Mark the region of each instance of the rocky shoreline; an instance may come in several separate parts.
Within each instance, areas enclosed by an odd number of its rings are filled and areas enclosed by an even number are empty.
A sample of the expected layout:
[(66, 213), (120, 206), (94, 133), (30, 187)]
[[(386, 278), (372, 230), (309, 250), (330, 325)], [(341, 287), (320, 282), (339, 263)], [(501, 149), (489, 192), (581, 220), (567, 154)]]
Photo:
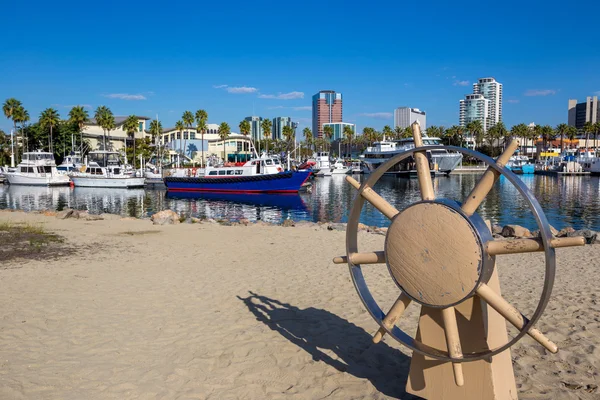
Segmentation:
[[(58, 219), (80, 219), (88, 221), (109, 220), (150, 220), (154, 225), (193, 224), (218, 224), (224, 226), (246, 226), (250, 225), (265, 226), (300, 227), (312, 227), (319, 230), (340, 231), (346, 231), (346, 223), (298, 221), (287, 219), (278, 224), (259, 220), (254, 222), (244, 218), (235, 220), (206, 218), (186, 217), (171, 210), (164, 210), (154, 214), (148, 218), (125, 217), (115, 214), (91, 214), (86, 211), (71, 209), (66, 209), (58, 212), (49, 210), (41, 211), (32, 211), (31, 213), (54, 217)], [(522, 238), (530, 238), (539, 237), (539, 230), (532, 231), (519, 225), (508, 225), (502, 226), (493, 224), (491, 229), (495, 239)], [(600, 244), (599, 232), (588, 229), (581, 229), (577, 230), (572, 227), (565, 227), (559, 230), (550, 225), (552, 235), (559, 238), (583, 236), (588, 244)], [(385, 236), (388, 228), (366, 225), (359, 222), (357, 230)], [(21, 210), (7, 209), (3, 212), (25, 212)]]

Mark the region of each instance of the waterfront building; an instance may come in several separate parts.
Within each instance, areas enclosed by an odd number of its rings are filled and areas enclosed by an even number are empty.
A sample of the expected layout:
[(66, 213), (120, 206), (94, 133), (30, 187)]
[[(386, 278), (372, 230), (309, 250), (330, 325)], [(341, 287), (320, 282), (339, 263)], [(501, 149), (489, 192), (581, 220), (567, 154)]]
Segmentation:
[(502, 121), (502, 84), (498, 82), (491, 76), (486, 78), (480, 78), (477, 82), (473, 84), (473, 93), (466, 95), (464, 99), (459, 101), (459, 125), (464, 127), (470, 122), (477, 120), (481, 122), (485, 132), (498, 123)]
[[(106, 133), (107, 147), (116, 151), (124, 150), (126, 144), (130, 147), (132, 139), (123, 128), (123, 126), (128, 116), (114, 116), (115, 128), (106, 132), (97, 123), (94, 118), (87, 121), (84, 125), (82, 132), (83, 138), (90, 143), (90, 150), (102, 149), (103, 144), (103, 135)], [(134, 133), (135, 139), (140, 140), (152, 135), (146, 130), (147, 126), (147, 122), (150, 118), (142, 116), (137, 116), (139, 126), (138, 131)]]
[(251, 130), (250, 129), (250, 134), (251, 138), (255, 141), (258, 141), (263, 139), (263, 133), (262, 124), (263, 118), (258, 116), (250, 116), (245, 118), (246, 121), (249, 121)]
[(344, 133), (344, 127), (346, 126), (350, 126), (353, 132), (355, 138), (356, 136), (356, 125), (354, 124), (342, 122), (336, 122), (332, 123), (327, 123), (323, 124), (323, 128), (327, 126), (331, 126), (333, 129), (333, 135), (330, 141), (331, 142), (335, 142), (333, 141), (344, 139), (345, 137), (343, 131)]
[(394, 127), (399, 127), (403, 129), (409, 127), (416, 121), (418, 121), (422, 131), (426, 130), (426, 113), (418, 108), (404, 107), (400, 107), (394, 110)]
[(343, 111), (342, 106), (342, 94), (331, 90), (323, 90), (312, 96), (312, 126), (313, 136), (316, 138), (323, 138), (323, 124), (330, 123), (342, 122)]
[(298, 125), (298, 123), (292, 121), (290, 117), (277, 117), (272, 120), (272, 139), (279, 140), (284, 139), (283, 133), (283, 129), (286, 125), (292, 128), (294, 132), (294, 138), (296, 133), (296, 129)]
[(594, 96), (592, 97), (588, 96), (585, 103), (577, 103), (577, 99), (569, 99), (568, 104), (568, 125), (576, 127), (578, 129), (583, 129), (586, 122), (595, 123), (599, 121), (600, 111), (600, 104), (598, 101), (598, 96)]

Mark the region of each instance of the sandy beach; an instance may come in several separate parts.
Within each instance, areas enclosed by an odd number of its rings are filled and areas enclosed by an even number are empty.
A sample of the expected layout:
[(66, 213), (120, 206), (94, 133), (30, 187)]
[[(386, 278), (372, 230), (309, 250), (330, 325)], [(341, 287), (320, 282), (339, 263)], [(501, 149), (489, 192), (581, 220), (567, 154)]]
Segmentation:
[[(212, 223), (154, 226), (150, 221), (113, 218), (99, 221), (59, 220), (51, 216), (18, 212), (0, 212), (0, 223), (25, 223), (58, 235), (63, 240), (46, 245), (58, 248), (36, 256), (14, 258), (2, 243), (4, 255), (0, 262), (0, 399), (354, 399), (415, 398), (404, 393), (411, 353), (390, 338), (374, 346), (370, 340), (377, 326), (358, 300), (346, 266), (333, 265), (332, 257), (344, 254), (345, 232), (312, 225), (291, 227), (269, 226), (223, 226)], [(589, 246), (557, 250), (558, 270), (552, 299), (537, 327), (560, 346), (560, 352), (553, 356), (527, 336), (511, 349), (520, 399), (600, 399), (598, 370), (600, 366), (600, 308), (597, 285), (600, 280), (600, 245)], [(535, 308), (542, 284), (543, 258), (541, 254), (497, 257), (503, 295), (527, 315)], [(399, 293), (384, 266), (372, 266), (365, 274), (377, 300), (387, 310)], [(359, 238), (363, 250), (382, 250), (384, 236), (360, 231)], [(412, 304), (400, 325), (411, 333), (415, 332), (419, 308)]]

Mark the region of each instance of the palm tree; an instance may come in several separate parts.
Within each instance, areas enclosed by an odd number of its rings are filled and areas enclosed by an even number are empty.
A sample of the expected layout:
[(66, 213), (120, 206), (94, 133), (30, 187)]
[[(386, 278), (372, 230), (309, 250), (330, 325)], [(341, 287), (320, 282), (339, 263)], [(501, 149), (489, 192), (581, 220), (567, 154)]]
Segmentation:
[(201, 142), (202, 140), (201, 149), (201, 154), (202, 154), (201, 158), (202, 166), (204, 166), (204, 134), (207, 128), (207, 121), (208, 115), (205, 110), (201, 109), (196, 111), (195, 116), (197, 127), (196, 126), (197, 131), (201, 133)]
[[(578, 133), (577, 129), (573, 126), (568, 126), (566, 131), (565, 133), (570, 142), (570, 146), (574, 140), (575, 142), (575, 138), (576, 138)], [(578, 147), (577, 145), (576, 148)]]
[[(182, 116), (182, 120), (184, 124), (188, 130), (187, 134), (189, 135), (189, 129), (191, 129), (193, 122), (194, 124), (195, 119), (194, 114), (193, 114), (189, 111), (185, 111)], [(187, 139), (184, 135), (184, 143), (183, 147), (184, 155), (187, 147)]]
[(498, 144), (498, 148), (500, 148), (500, 138), (503, 138), (505, 141), (505, 146), (507, 145), (506, 140), (509, 134), (507, 129), (503, 122), (498, 122), (495, 126), (497, 130), (496, 137), (497, 135)]
[(475, 148), (480, 147), (483, 141), (484, 135), (483, 123), (479, 120), (475, 120), (466, 124), (466, 129), (471, 135), (475, 142)]
[(386, 136), (388, 139), (392, 139), (393, 137), (393, 131), (389, 125), (385, 125), (383, 128), (382, 132), (385, 138)]
[(350, 158), (352, 158), (352, 143), (354, 136), (354, 131), (349, 125), (345, 125), (343, 129), (343, 135), (346, 141), (348, 142), (350, 151), (349, 149)]
[[(15, 122), (17, 122), (21, 124), (21, 140), (24, 141), (25, 139), (24, 135), (24, 131), (25, 123), (29, 121), (30, 117), (28, 112), (23, 106), (19, 106), (15, 111), (13, 118)], [(22, 154), (25, 150), (25, 146), (22, 146)], [(27, 150), (29, 144), (27, 140)]]
[[(240, 133), (245, 137), (246, 137), (250, 134), (251, 128), (250, 122), (247, 120), (241, 120), (239, 124)], [(253, 148), (253, 146), (252, 139), (250, 137), (250, 143)]]
[(595, 152), (597, 152), (597, 137), (600, 132), (600, 121), (598, 121), (593, 125), (594, 131), (594, 144)]
[(112, 112), (108, 107), (104, 106), (98, 106), (95, 112), (95, 119), (97, 124), (102, 127), (104, 133), (103, 140), (103, 147), (105, 151), (107, 147), (106, 139), (109, 134), (110, 130), (114, 129), (115, 125), (114, 116)]
[(82, 132), (86, 122), (89, 118), (88, 110), (85, 110), (83, 106), (74, 106), (69, 113), (69, 122), (75, 124), (78, 128), (80, 135), (80, 151), (83, 152), (83, 141)]
[(521, 146), (525, 140), (529, 137), (530, 129), (526, 124), (520, 123), (521, 124), (514, 125), (511, 129), (511, 136), (523, 139), (522, 141), (521, 139)]
[(327, 140), (329, 149), (331, 149), (331, 140), (333, 136), (334, 130), (333, 132), (333, 127), (329, 125), (328, 125), (323, 128), (323, 133), (325, 137)]
[(394, 129), (394, 139), (400, 139), (402, 136), (403, 130), (400, 126), (396, 126)]
[(39, 122), (42, 127), (47, 127), (48, 125), (50, 129), (49, 144), (49, 151), (53, 154), (53, 127), (57, 125), (60, 120), (60, 117), (58, 111), (52, 108), (45, 109), (40, 115)]
[[(12, 119), (14, 127), (14, 133), (16, 136), (17, 132), (16, 126), (17, 122), (15, 118), (15, 114), (20, 107), (22, 107), (22, 103), (18, 100), (14, 98), (9, 98), (4, 102), (3, 106), (3, 110), (4, 114), (7, 119)], [(14, 141), (12, 147), (12, 153), (15, 154)]]
[(272, 123), (270, 119), (266, 118), (262, 122), (261, 126), (263, 130), (263, 136), (265, 140), (266, 144), (266, 149), (268, 155), (268, 140), (270, 139), (271, 133)]
[(585, 122), (583, 129), (586, 135), (585, 142), (585, 148), (586, 154), (587, 156), (588, 148), (589, 135), (594, 132), (594, 125), (592, 122), (588, 121), (589, 122)]
[(404, 138), (409, 138), (413, 136), (413, 133), (412, 128), (413, 127), (409, 126), (403, 129), (401, 137)]
[(225, 122), (222, 122), (219, 127), (218, 130), (219, 137), (223, 142), (223, 157), (224, 163), (228, 161), (226, 159), (225, 146), (225, 142), (228, 137), (230, 133), (230, 129), (229, 125)]
[(501, 136), (501, 134), (498, 129), (497, 125), (490, 127), (486, 133), (486, 138), (490, 144), (491, 146), (491, 155), (493, 156), (495, 155), (494, 148), (494, 143), (495, 139), (499, 139)]
[(547, 147), (547, 142), (553, 140), (555, 136), (554, 137), (555, 134), (554, 129), (550, 126), (546, 125), (540, 127), (539, 132), (542, 138), (543, 142), (544, 149), (548, 148)]
[(557, 125), (556, 130), (557, 134), (560, 135), (560, 140), (561, 154), (564, 150), (564, 142), (563, 144), (564, 137), (568, 129), (568, 125), (564, 123), (560, 123), (562, 124)]
[(427, 136), (432, 137), (441, 137), (440, 132), (440, 128), (436, 126), (431, 126), (427, 128), (426, 131)]
[[(157, 119), (150, 121), (149, 129), (152, 136), (152, 140), (154, 145), (158, 147), (157, 154), (157, 158), (160, 162), (161, 156), (160, 152), (162, 139), (160, 136), (162, 132), (162, 126), (161, 122)], [(157, 142), (157, 138), (159, 138), (158, 143)]]
[[(123, 125), (123, 130), (127, 131), (128, 138), (130, 135), (133, 139), (133, 160), (132, 164), (135, 171), (136, 159), (136, 143), (135, 134), (139, 129), (139, 121), (136, 115), (130, 115), (125, 121)], [(125, 157), (127, 161), (126, 149), (127, 147), (125, 144)]]
[(308, 148), (311, 149), (313, 142), (313, 136), (312, 132), (310, 128), (306, 127), (303, 131), (304, 137)]
[(177, 121), (175, 125), (175, 129), (179, 132), (180, 137), (179, 138), (180, 150), (179, 148), (181, 154), (182, 141), (183, 135), (183, 131), (185, 128), (185, 127), (184, 123), (180, 120), (178, 121)]

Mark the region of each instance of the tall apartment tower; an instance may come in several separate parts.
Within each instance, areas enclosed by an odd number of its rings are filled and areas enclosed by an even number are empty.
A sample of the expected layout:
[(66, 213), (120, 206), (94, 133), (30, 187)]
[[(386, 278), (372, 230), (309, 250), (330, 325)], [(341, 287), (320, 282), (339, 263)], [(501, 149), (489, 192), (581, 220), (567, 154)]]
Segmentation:
[(422, 131), (426, 130), (426, 115), (425, 111), (420, 110), (417, 108), (404, 107), (400, 107), (394, 110), (394, 127), (406, 128), (412, 125), (416, 121), (418, 121)]
[(312, 116), (313, 136), (316, 138), (323, 138), (323, 124), (328, 123), (342, 122), (342, 94), (329, 90), (324, 90), (314, 95), (312, 99)]
[[(464, 126), (468, 123), (474, 120), (479, 120), (481, 121), (485, 131), (489, 130), (493, 126), (502, 121), (502, 84), (498, 82), (492, 77), (480, 78), (477, 83), (473, 83), (473, 94), (466, 95), (464, 100), (460, 100), (460, 106), (459, 125)], [(485, 106), (485, 111), (480, 108)]]
[(568, 125), (576, 127), (578, 129), (582, 129), (586, 122), (596, 123), (596, 122), (600, 121), (600, 104), (598, 101), (598, 96), (589, 97), (588, 95), (585, 103), (577, 103), (577, 100), (573, 99), (569, 99), (568, 106)]
[(250, 122), (250, 126), (251, 128), (250, 134), (251, 138), (255, 141), (264, 139), (263, 138), (263, 132), (261, 122), (262, 124), (263, 119), (262, 117), (256, 116), (249, 116), (251, 117), (246, 117), (245, 120)]
[(290, 117), (277, 117), (272, 120), (272, 139), (280, 140), (284, 138), (283, 133), (283, 127), (287, 126), (291, 127), (294, 131), (295, 136), (295, 131), (298, 125), (297, 123), (293, 122)]

